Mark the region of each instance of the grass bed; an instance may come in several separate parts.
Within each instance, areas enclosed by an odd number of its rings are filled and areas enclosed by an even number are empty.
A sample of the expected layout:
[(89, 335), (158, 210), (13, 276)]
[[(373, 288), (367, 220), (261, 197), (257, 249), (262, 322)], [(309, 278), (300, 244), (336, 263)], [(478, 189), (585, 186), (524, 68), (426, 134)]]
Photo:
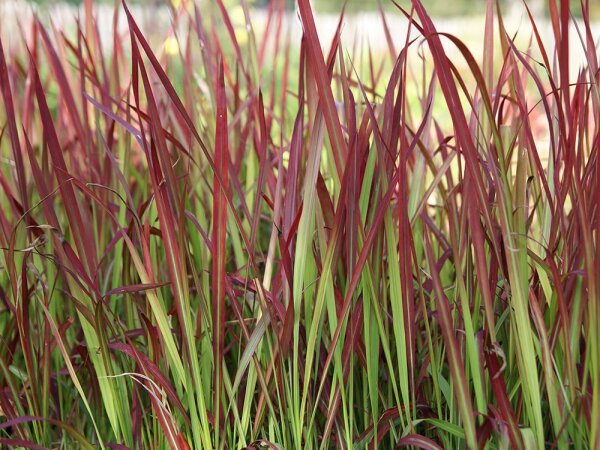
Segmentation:
[[(72, 19), (77, 31), (65, 34), (36, 19), (24, 30), (16, 47), (0, 46), (0, 391), (0, 445), (10, 448), (215, 449), (561, 448), (600, 448), (600, 163), (600, 101), (597, 39), (590, 25), (588, 2), (548, 1), (554, 46), (544, 45), (532, 14), (524, 13), (533, 33), (525, 49), (506, 31), (499, 5), (488, 0), (482, 55), (475, 55), (455, 36), (440, 33), (420, 1), (380, 14), (388, 51), (376, 56), (365, 47), (341, 48), (342, 15), (332, 42), (320, 42), (309, 0), (298, 0), (297, 10), (304, 32), (301, 42), (291, 42), (284, 26), (284, 0), (271, 0), (265, 24), (255, 30), (246, 2), (240, 2), (234, 21), (222, 0), (202, 8), (184, 0), (171, 4), (172, 27), (165, 36), (139, 24), (125, 3), (115, 5), (114, 25), (126, 19), (126, 30), (98, 28), (92, 1), (87, 0), (81, 20)], [(387, 14), (403, 14), (412, 32), (400, 46), (386, 20)], [(584, 60), (573, 62), (572, 45), (583, 47)]]

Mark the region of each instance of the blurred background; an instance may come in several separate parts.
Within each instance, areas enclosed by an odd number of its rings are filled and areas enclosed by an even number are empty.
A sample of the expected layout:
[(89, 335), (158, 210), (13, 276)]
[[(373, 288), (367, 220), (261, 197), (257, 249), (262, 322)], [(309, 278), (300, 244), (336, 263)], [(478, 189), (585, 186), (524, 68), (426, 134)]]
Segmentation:
[[(421, 0), (431, 14), (438, 16), (453, 16), (478, 15), (484, 12), (486, 2), (482, 0)], [(395, 9), (392, 0), (348, 0), (348, 11), (355, 12), (365, 12), (377, 10), (380, 2), (385, 9)], [(313, 5), (317, 11), (326, 12), (336, 12), (341, 10), (345, 0), (312, 0)], [(528, 6), (537, 14), (547, 14), (548, 0), (527, 0)], [(39, 5), (62, 4), (80, 5), (85, 0), (23, 0)], [(500, 0), (500, 4), (505, 8), (514, 9), (522, 8), (523, 0)], [(169, 0), (129, 0), (130, 3), (162, 5)], [(591, 0), (590, 8), (596, 18), (600, 17), (600, 0)], [(266, 8), (270, 0), (249, 0), (250, 3), (259, 8)], [(400, 5), (409, 7), (410, 0), (396, 0)], [(293, 9), (295, 0), (285, 0), (288, 8)], [(96, 3), (114, 3), (114, 0), (95, 0)], [(578, 5), (581, 0), (571, 0), (572, 5)]]
[[(410, 11), (411, 0), (347, 0), (347, 9), (342, 32), (342, 41), (345, 46), (366, 46), (375, 52), (387, 50), (386, 37), (382, 26), (379, 8), (385, 9), (393, 40), (400, 45), (406, 40), (407, 21), (394, 2)], [(35, 12), (43, 21), (52, 22), (55, 28), (67, 31), (63, 28), (73, 24), (73, 16), (83, 17), (85, 0), (0, 0), (0, 33), (8, 43), (15, 37), (14, 31), (25, 28)], [(436, 26), (439, 31), (453, 34), (466, 43), (474, 54), (481, 55), (486, 0), (421, 0), (431, 16), (436, 18)], [(524, 4), (530, 9), (537, 22), (542, 39), (552, 43), (552, 31), (549, 19), (548, 3), (561, 0), (498, 0), (502, 10), (506, 30), (527, 48), (531, 34), (531, 28)], [(127, 0), (137, 18), (151, 30), (153, 38), (159, 32), (167, 33), (171, 22), (171, 6), (178, 6), (184, 0)], [(328, 42), (336, 28), (345, 0), (310, 0), (316, 13), (315, 18), (322, 44)], [(101, 30), (111, 30), (115, 5), (120, 9), (121, 0), (91, 0)], [(245, 18), (241, 4), (242, 0), (223, 0), (234, 25), (241, 45), (247, 38)], [(260, 33), (266, 21), (268, 7), (272, 0), (243, 0), (252, 7), (251, 17), (254, 32)], [(284, 26), (292, 41), (298, 43), (302, 30), (294, 10), (295, 0), (283, 0), (288, 10), (284, 22)], [(589, 0), (592, 28), (600, 30), (600, 0)], [(219, 14), (216, 0), (195, 0), (203, 14)], [(581, 47), (575, 38), (570, 43), (573, 48), (573, 63), (576, 67), (579, 61), (577, 54)], [(573, 6), (572, 11), (577, 21), (581, 0), (570, 0)], [(119, 19), (120, 29), (127, 28), (122, 14)], [(575, 37), (578, 30), (572, 24)]]

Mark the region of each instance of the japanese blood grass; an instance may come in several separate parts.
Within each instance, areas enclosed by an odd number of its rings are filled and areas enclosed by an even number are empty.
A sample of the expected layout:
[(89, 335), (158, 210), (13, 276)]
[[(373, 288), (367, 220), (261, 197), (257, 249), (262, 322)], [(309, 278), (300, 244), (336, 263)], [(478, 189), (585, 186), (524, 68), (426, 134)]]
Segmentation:
[[(380, 9), (388, 50), (380, 55), (359, 44), (342, 47), (343, 12), (331, 43), (322, 41), (308, 0), (297, 1), (303, 40), (292, 42), (283, 0), (271, 0), (259, 27), (247, 2), (241, 0), (235, 17), (224, 0), (209, 3), (171, 2), (172, 25), (164, 34), (125, 5), (115, 4), (112, 32), (99, 29), (92, 1), (87, 0), (83, 22), (73, 19), (74, 30), (61, 32), (35, 19), (7, 49), (5, 35), (0, 41), (0, 184), (0, 331), (0, 445), (10, 448), (293, 449), (358, 448), (600, 448), (600, 247), (598, 237), (600, 222), (600, 102), (598, 53), (587, 0), (575, 8), (573, 2), (549, 0), (550, 41), (524, 4), (529, 42), (507, 31), (499, 4), (488, 0), (481, 56), (455, 36), (441, 33), (419, 0), (396, 4), (411, 33), (397, 37)], [(573, 46), (581, 47), (585, 58), (573, 65)]]

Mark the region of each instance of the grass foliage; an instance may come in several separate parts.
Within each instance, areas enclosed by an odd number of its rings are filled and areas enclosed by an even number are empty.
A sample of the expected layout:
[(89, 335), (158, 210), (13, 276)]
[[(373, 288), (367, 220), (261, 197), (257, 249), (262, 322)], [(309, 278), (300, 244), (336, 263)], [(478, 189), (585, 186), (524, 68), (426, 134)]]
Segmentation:
[[(600, 448), (600, 103), (598, 54), (586, 0), (574, 7), (566, 0), (549, 0), (551, 43), (543, 40), (532, 15), (523, 16), (533, 32), (525, 48), (506, 31), (499, 5), (488, 0), (482, 55), (475, 55), (455, 36), (439, 33), (420, 0), (393, 13), (403, 15), (412, 33), (399, 45), (381, 12), (389, 50), (378, 56), (364, 47), (341, 48), (342, 15), (332, 42), (321, 42), (308, 0), (299, 0), (297, 10), (304, 32), (301, 42), (292, 42), (285, 27), (283, 0), (271, 0), (264, 25), (254, 29), (247, 3), (241, 1), (243, 28), (236, 27), (221, 0), (206, 9), (184, 0), (172, 4), (172, 28), (165, 37), (139, 24), (125, 3), (115, 5), (114, 23), (126, 18), (126, 29), (99, 29), (89, 0), (73, 34), (36, 20), (22, 32), (15, 47), (0, 46), (0, 412), (0, 446), (11, 448), (154, 449), (505, 448)], [(582, 48), (585, 59), (574, 63), (573, 46)]]

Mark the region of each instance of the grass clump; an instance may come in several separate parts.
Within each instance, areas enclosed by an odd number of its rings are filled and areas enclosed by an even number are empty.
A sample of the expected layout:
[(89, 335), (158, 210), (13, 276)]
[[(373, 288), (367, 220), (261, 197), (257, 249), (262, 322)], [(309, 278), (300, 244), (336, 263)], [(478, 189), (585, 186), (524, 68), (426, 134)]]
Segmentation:
[[(600, 202), (598, 53), (587, 0), (575, 6), (548, 0), (552, 42), (544, 41), (533, 16), (525, 10), (532, 37), (524, 49), (506, 29), (499, 5), (488, 0), (481, 58), (455, 36), (440, 33), (419, 0), (394, 12), (404, 16), (411, 32), (398, 41), (381, 12), (388, 52), (379, 56), (362, 47), (341, 48), (342, 14), (332, 42), (321, 42), (308, 0), (297, 1), (304, 37), (292, 43), (283, 1), (271, 0), (263, 25), (255, 27), (245, 1), (242, 28), (235, 25), (221, 0), (210, 10), (184, 0), (171, 5), (172, 25), (165, 36), (139, 23), (127, 5), (115, 5), (113, 30), (100, 30), (89, 0), (74, 33), (62, 33), (35, 19), (15, 47), (0, 47), (0, 184), (0, 410), (0, 445), (7, 447), (41, 448), (312, 449), (339, 448), (598, 448), (600, 444), (600, 248), (598, 241)], [(574, 64), (573, 46), (582, 47), (584, 58)]]

